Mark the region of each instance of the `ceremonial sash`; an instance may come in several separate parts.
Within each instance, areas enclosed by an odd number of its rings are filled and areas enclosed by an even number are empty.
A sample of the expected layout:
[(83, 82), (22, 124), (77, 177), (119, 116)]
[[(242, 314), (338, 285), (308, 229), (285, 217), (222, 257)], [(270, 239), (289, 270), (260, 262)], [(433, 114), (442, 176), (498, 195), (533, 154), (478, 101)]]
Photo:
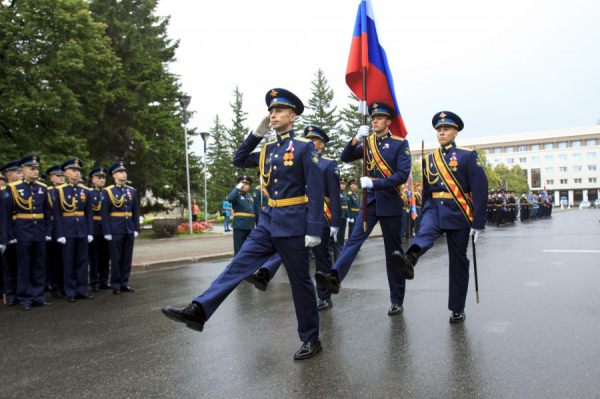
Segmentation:
[(470, 201), (468, 200), (466, 195), (448, 168), (445, 160), (441, 154), (441, 148), (434, 152), (434, 158), (438, 171), (450, 193), (470, 225), (471, 227), (474, 215), (473, 207)]
[[(386, 177), (388, 177), (394, 173), (394, 170), (389, 166), (381, 155), (377, 147), (376, 143), (376, 139), (375, 135), (371, 135), (368, 139), (368, 143), (371, 154), (373, 159), (373, 163), (377, 166), (378, 170)], [(394, 188), (401, 197), (402, 195), (402, 189), (401, 185)]]
[(324, 206), (324, 214), (329, 226), (331, 226), (331, 222), (332, 216), (330, 200), (328, 197), (325, 197)]

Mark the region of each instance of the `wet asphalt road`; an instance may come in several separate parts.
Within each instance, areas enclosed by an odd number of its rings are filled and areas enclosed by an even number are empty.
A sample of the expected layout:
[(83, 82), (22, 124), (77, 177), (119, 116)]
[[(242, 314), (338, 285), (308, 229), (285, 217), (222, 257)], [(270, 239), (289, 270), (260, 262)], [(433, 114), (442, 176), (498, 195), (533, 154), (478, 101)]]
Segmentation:
[[(293, 361), (293, 353), (300, 347), (287, 276), (282, 268), (265, 293), (245, 283), (236, 289), (199, 334), (165, 318), (159, 310), (166, 305), (184, 305), (204, 290), (228, 262), (222, 261), (201, 263), (174, 269), (135, 273), (130, 282), (138, 292), (114, 297), (110, 291), (101, 291), (96, 299), (69, 304), (63, 298), (51, 308), (23, 312), (16, 308), (0, 307), (0, 398), (345, 398), (506, 398), (600, 398), (600, 210), (557, 212), (553, 218), (500, 228), (488, 228), (477, 244), (481, 304), (476, 304), (472, 279), (464, 324), (449, 325), (447, 305), (448, 276), (446, 243), (443, 237), (420, 262), (413, 281), (408, 282), (404, 315), (388, 317), (389, 293), (385, 271), (382, 239), (367, 240), (331, 310), (321, 312), (321, 339), (325, 350), (311, 360)], [(546, 252), (550, 250), (589, 251), (597, 252)]]

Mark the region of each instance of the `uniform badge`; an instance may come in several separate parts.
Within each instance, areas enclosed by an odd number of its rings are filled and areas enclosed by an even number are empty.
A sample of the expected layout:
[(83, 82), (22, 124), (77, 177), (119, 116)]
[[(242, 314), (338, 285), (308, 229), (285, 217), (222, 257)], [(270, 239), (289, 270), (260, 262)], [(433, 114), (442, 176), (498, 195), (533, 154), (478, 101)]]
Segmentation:
[(43, 194), (42, 188), (40, 187), (38, 191), (38, 194)]
[(481, 168), (482, 167), (482, 163), (479, 158), (476, 158), (476, 162), (477, 166)]
[(451, 156), (451, 159), (449, 165), (450, 166), (452, 171), (457, 171), (457, 166), (458, 164), (457, 159), (457, 155), (454, 151)]
[(293, 154), (295, 150), (293, 141), (290, 141), (286, 150), (286, 152), (283, 157), (285, 166), (292, 166), (293, 164), (294, 154)]
[(311, 154), (311, 159), (314, 164), (319, 165), (319, 160), (318, 153), (316, 151), (312, 151)]
[(410, 151), (408, 147), (407, 147), (405, 151), (406, 155), (410, 156)]
[(338, 175), (339, 177), (340, 173), (339, 168), (336, 166), (334, 168), (334, 174)]

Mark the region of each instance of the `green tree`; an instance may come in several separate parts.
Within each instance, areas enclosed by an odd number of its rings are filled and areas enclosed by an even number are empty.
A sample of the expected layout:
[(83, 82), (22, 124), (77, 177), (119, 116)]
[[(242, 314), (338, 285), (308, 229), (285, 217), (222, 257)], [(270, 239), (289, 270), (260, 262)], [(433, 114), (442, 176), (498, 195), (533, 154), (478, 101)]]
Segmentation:
[(495, 185), (491, 180), (489, 183), (491, 188), (498, 189), (500, 186), (500, 180), (502, 180), (504, 189), (507, 190), (514, 191), (520, 195), (523, 192), (529, 192), (529, 188), (526, 176), (524, 176), (523, 171), (519, 165), (516, 165), (510, 168), (505, 164), (502, 163), (495, 166), (493, 170), (497, 177)]
[[(89, 2), (92, 15), (106, 24), (106, 32), (112, 40), (112, 48), (120, 60), (122, 72), (109, 85), (116, 98), (104, 107), (104, 118), (99, 124), (88, 130), (88, 148), (93, 158), (108, 166), (121, 158), (130, 164), (128, 177), (142, 197), (148, 190), (156, 197), (172, 203), (177, 202), (187, 207), (187, 188), (185, 147), (197, 133), (192, 128), (188, 133), (188, 143), (185, 143), (183, 131), (183, 115), (178, 100), (182, 94), (177, 76), (169, 72), (168, 65), (175, 60), (175, 52), (179, 43), (166, 38), (169, 19), (153, 15), (158, 0), (119, 1), (115, 0), (94, 0)], [(203, 174), (199, 157), (192, 152), (189, 157), (191, 186), (193, 192), (198, 194)]]
[(118, 61), (111, 48), (110, 40), (105, 34), (105, 25), (94, 21), (84, 0), (22, 0), (0, 3), (0, 140), (2, 144), (0, 163), (32, 153), (39, 153), (45, 165), (61, 162), (71, 155), (86, 159), (88, 154), (86, 130), (95, 125), (102, 117), (105, 104), (113, 99), (109, 84), (120, 72)]
[[(343, 108), (340, 113), (342, 123), (340, 128), (339, 139), (340, 140), (344, 141), (344, 147), (357, 133), (359, 128), (362, 124), (363, 120), (363, 116), (358, 112), (360, 99), (352, 93), (348, 97), (350, 100), (347, 107)], [(362, 160), (357, 160), (350, 163), (346, 163), (343, 168), (344, 174), (351, 178), (359, 179), (362, 175)]]
[[(232, 155), (228, 162), (232, 163), (233, 156), (237, 151), (249, 134), (249, 129), (243, 125), (247, 118), (247, 112), (243, 112), (243, 93), (241, 93), (237, 85), (233, 94), (234, 98), (234, 102), (229, 104), (233, 111), (232, 127), (226, 129), (229, 136), (227, 140), (229, 147), (229, 149)], [(237, 173), (235, 176), (246, 174), (252, 174), (252, 172), (245, 169), (237, 169)]]
[(334, 97), (334, 93), (329, 84), (322, 70), (318, 69), (312, 82), (311, 96), (306, 107), (307, 112), (296, 125), (297, 130), (302, 130), (309, 124), (315, 125), (321, 128), (330, 138), (330, 142), (326, 144), (323, 150), (323, 155), (330, 157), (339, 161), (343, 148), (347, 142), (339, 136), (341, 116), (337, 114), (337, 106), (332, 107), (331, 103)]
[(231, 148), (227, 145), (228, 141), (228, 135), (227, 130), (220, 120), (218, 114), (214, 119), (213, 125), (210, 130), (212, 143), (209, 146), (207, 155), (210, 163), (208, 170), (210, 177), (210, 183), (208, 187), (207, 195), (208, 209), (209, 213), (214, 213), (219, 211), (225, 198), (236, 184), (236, 174), (237, 168), (232, 165), (233, 154)]

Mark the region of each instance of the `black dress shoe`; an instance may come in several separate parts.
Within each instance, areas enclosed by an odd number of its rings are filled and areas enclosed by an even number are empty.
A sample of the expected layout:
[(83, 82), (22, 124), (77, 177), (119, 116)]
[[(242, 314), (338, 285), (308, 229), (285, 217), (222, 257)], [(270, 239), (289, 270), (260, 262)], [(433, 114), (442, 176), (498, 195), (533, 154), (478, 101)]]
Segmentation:
[(315, 275), (315, 279), (317, 284), (323, 287), (333, 294), (338, 294), (340, 289), (340, 284), (338, 279), (335, 275), (317, 271)]
[(77, 301), (76, 300), (75, 296), (67, 296), (67, 300), (69, 303), (73, 303)]
[(400, 251), (394, 251), (392, 258), (392, 265), (394, 269), (398, 271), (402, 277), (408, 280), (412, 280), (414, 277), (414, 259), (413, 255), (409, 254), (405, 255)]
[(44, 301), (46, 302), (34, 302), (32, 305), (32, 307), (48, 307), (53, 305), (52, 303), (48, 302)]
[(324, 299), (320, 299), (318, 302), (318, 309), (319, 311), (327, 309), (332, 307), (333, 305), (332, 299), (330, 298), (326, 298)]
[(134, 293), (135, 291), (135, 289), (129, 286), (121, 286), (120, 289), (123, 292), (127, 292)]
[(113, 294), (117, 295), (121, 295), (121, 290), (119, 289), (113, 289)]
[(102, 283), (99, 285), (99, 289), (112, 289), (111, 285), (110, 285), (106, 283)]
[(84, 294), (86, 295), (76, 295), (75, 299), (94, 299), (94, 296), (89, 294)]
[(63, 294), (62, 296), (61, 292), (52, 292), (51, 295), (56, 298), (58, 299), (63, 298)]
[(18, 303), (17, 300), (11, 299), (13, 300), (7, 300), (7, 306), (14, 306)]
[(449, 320), (450, 323), (457, 323), (464, 322), (465, 318), (466, 318), (464, 310), (460, 312), (452, 312), (451, 316)]
[(403, 305), (397, 304), (392, 304), (388, 312), (388, 315), (392, 316), (393, 315), (401, 314), (403, 311)]
[(24, 304), (26, 305), (22, 305), (22, 309), (23, 311), (27, 311), (31, 310), (31, 304)]
[(246, 277), (245, 281), (255, 286), (258, 290), (265, 291), (266, 291), (269, 282), (268, 279), (268, 271), (264, 270), (259, 270), (259, 271), (251, 275), (247, 278)]
[(92, 286), (92, 291), (95, 292), (99, 291), (99, 286)]
[(167, 317), (175, 321), (185, 323), (188, 328), (198, 331), (202, 331), (206, 320), (204, 311), (201, 305), (195, 301), (190, 304), (181, 308), (176, 308), (168, 306), (162, 308), (162, 313)]
[(322, 351), (322, 346), (319, 340), (311, 342), (305, 342), (297, 352), (295, 353), (294, 358), (296, 360), (301, 360), (310, 358), (314, 356), (318, 353)]

